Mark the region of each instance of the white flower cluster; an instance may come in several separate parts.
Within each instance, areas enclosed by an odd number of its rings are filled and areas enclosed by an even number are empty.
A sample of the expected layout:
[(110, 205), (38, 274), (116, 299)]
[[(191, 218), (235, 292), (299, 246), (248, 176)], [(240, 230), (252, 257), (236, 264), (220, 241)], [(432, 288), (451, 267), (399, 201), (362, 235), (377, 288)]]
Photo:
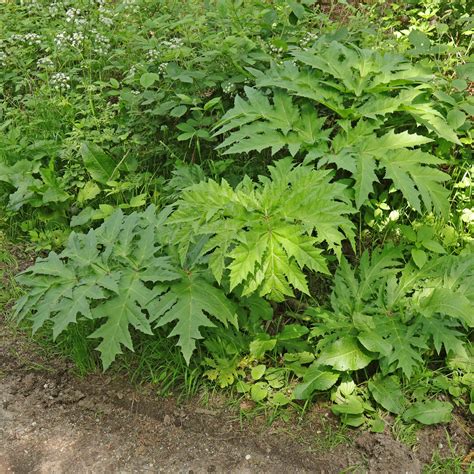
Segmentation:
[(152, 62), (152, 61), (156, 61), (160, 56), (160, 52), (159, 51), (154, 49), (151, 49), (147, 51), (146, 56), (147, 61)]
[(82, 46), (84, 39), (84, 34), (81, 32), (75, 32), (70, 35), (65, 31), (61, 31), (63, 32), (58, 33), (54, 39), (54, 42), (57, 48), (61, 49), (65, 48), (70, 45), (76, 48), (80, 48)]
[(269, 43), (269, 48), (270, 52), (274, 54), (279, 55), (282, 53), (283, 53), (283, 48), (275, 46), (276, 45), (270, 44)]
[(162, 75), (165, 73), (168, 66), (168, 62), (162, 62), (158, 67), (158, 72), (161, 76)]
[(137, 71), (137, 66), (131, 66), (131, 67), (128, 72), (126, 76), (129, 78), (133, 78), (136, 75)]
[(113, 20), (110, 15), (111, 15), (111, 12), (107, 9), (101, 4), (101, 5), (98, 10), (99, 14), (99, 21), (105, 25), (109, 27), (113, 25)]
[(318, 35), (314, 33), (310, 32), (307, 32), (304, 37), (300, 40), (300, 43), (299, 43), (302, 48), (305, 48), (309, 46), (310, 44), (318, 39)]
[(70, 89), (70, 83), (69, 85), (70, 77), (64, 73), (59, 72), (52, 75), (51, 78), (50, 83), (54, 89), (59, 90), (66, 90)]
[(80, 9), (74, 8), (69, 8), (66, 12), (66, 22), (75, 24), (75, 25), (79, 26), (83, 25), (87, 23), (87, 21), (82, 15), (82, 13)]
[(92, 48), (93, 52), (94, 52), (100, 55), (104, 55), (105, 54), (109, 51), (110, 47), (110, 40), (104, 35), (98, 32), (98, 31), (94, 29), (90, 32), (94, 35), (92, 40), (93, 44)]
[(54, 68), (54, 64), (52, 60), (48, 57), (42, 57), (37, 60), (37, 67), (41, 69), (52, 69)]
[(74, 32), (70, 37), (69, 41), (73, 47), (79, 48), (82, 44), (84, 40), (84, 34), (81, 32)]
[(67, 32), (63, 31), (57, 34), (54, 39), (54, 44), (55, 42), (56, 47), (61, 48), (66, 47), (66, 44), (67, 46), (69, 36), (68, 36)]
[(140, 9), (136, 2), (136, 0), (123, 0), (123, 2), (122, 4), (126, 9), (130, 11), (130, 13), (138, 13)]
[(470, 177), (467, 173), (463, 176), (462, 180), (454, 185), (455, 188), (461, 188), (461, 189), (465, 188), (469, 188), (472, 186), (472, 182)]
[(222, 86), (222, 88), (223, 92), (226, 94), (231, 94), (235, 89), (235, 84), (231, 83), (228, 83)]
[(461, 220), (466, 223), (469, 224), (474, 223), (474, 208), (468, 209), (470, 208), (464, 208), (462, 211), (461, 216)]
[(48, 8), (50, 17), (54, 17), (57, 16), (62, 8), (63, 8), (63, 6), (62, 2), (56, 1), (52, 1)]
[(180, 38), (176, 37), (174, 38), (169, 39), (171, 40), (166, 40), (162, 41), (162, 45), (164, 48), (173, 49), (177, 49), (183, 46), (184, 44), (183, 40)]
[(4, 51), (0, 51), (0, 66), (6, 66), (7, 59), (7, 55)]
[(23, 35), (19, 34), (15, 34), (10, 37), (11, 42), (16, 42), (25, 43), (29, 45), (41, 45), (41, 37), (39, 34), (33, 33), (28, 33)]

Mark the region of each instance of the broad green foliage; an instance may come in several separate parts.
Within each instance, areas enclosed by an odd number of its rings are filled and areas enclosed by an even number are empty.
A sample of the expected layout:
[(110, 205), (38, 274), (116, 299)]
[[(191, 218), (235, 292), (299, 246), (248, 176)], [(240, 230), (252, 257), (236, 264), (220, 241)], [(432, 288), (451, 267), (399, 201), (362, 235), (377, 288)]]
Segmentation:
[(133, 213), (127, 216), (119, 209), (97, 229), (85, 234), (72, 233), (64, 250), (59, 256), (52, 251), (46, 259), (38, 259), (35, 265), (19, 275), (19, 282), (29, 290), (18, 302), (15, 309), (15, 319), (20, 320), (28, 316), (33, 321), (33, 332), (50, 321), (55, 338), (72, 323), (80, 322), (83, 318), (97, 320), (97, 329), (88, 337), (101, 339), (98, 349), (105, 369), (109, 366), (124, 347), (133, 350), (130, 326), (145, 334), (153, 334), (153, 328), (171, 323), (176, 323), (168, 337), (179, 336), (178, 343), (188, 363), (195, 346), (195, 340), (201, 338), (200, 327), (214, 325), (207, 315), (211, 316), (225, 325), (229, 323), (236, 325), (235, 308), (222, 292), (208, 283), (199, 269), (187, 272), (179, 268), (170, 257), (164, 255), (161, 235), (164, 231), (163, 224), (168, 210), (156, 215), (155, 207), (151, 206), (142, 214)]
[(222, 126), (216, 134), (220, 135), (234, 129), (239, 128), (216, 148), (230, 147), (224, 153), (247, 153), (254, 150), (259, 152), (267, 148), (271, 148), (272, 155), (284, 148), (288, 149), (293, 156), (299, 151), (317, 151), (328, 141), (330, 129), (322, 130), (325, 120), (324, 118), (319, 118), (314, 108), (307, 103), (301, 108), (295, 104), (290, 96), (280, 91), (275, 92), (272, 105), (264, 94), (255, 89), (244, 87), (248, 102), (237, 96), (235, 100), (234, 108), (225, 114), (221, 121)]
[(242, 396), (274, 408), (303, 403), (322, 392), (344, 424), (383, 433), (385, 424), (380, 408), (394, 414), (399, 422), (432, 424), (448, 422), (454, 405), (474, 411), (472, 328), (474, 324), (474, 227), (472, 147), (474, 111), (472, 53), (473, 18), (467, 2), (338, 2), (242, 0), (174, 1), (157, 0), (0, 2), (0, 226), (11, 240), (26, 235), (40, 250), (55, 250), (18, 276), (25, 293), (15, 307), (15, 319), (52, 335), (58, 345), (78, 340), (83, 353), (96, 346), (106, 370), (121, 353), (125, 363), (133, 350), (140, 351), (140, 374), (149, 366), (154, 381), (183, 379), (191, 385), (205, 377), (223, 388), (233, 386)]
[(419, 65), (413, 66), (406, 57), (389, 53), (381, 53), (368, 49), (361, 49), (354, 45), (346, 45), (322, 38), (310, 49), (303, 50), (295, 48), (291, 53), (295, 60), (274, 66), (268, 73), (253, 71), (258, 87), (276, 87), (287, 90), (293, 96), (306, 98), (328, 108), (341, 118), (354, 120), (365, 118), (377, 120), (387, 118), (399, 111), (404, 116), (403, 125), (408, 125), (411, 119), (431, 130), (438, 136), (455, 143), (460, 143), (454, 129), (448, 124), (444, 115), (436, 109), (430, 95), (436, 91), (432, 84), (435, 77), (430, 69)]
[[(393, 374), (409, 379), (423, 368), (425, 356), (434, 351), (445, 358), (468, 357), (468, 347), (463, 333), (474, 326), (474, 295), (472, 291), (474, 280), (474, 259), (472, 253), (456, 257), (438, 257), (420, 270), (411, 265), (401, 266), (399, 250), (392, 248), (372, 255), (364, 254), (356, 272), (344, 260), (336, 274), (334, 291), (331, 296), (332, 311), (311, 310), (307, 312), (315, 319), (315, 326), (311, 334), (318, 340), (316, 347), (319, 355), (313, 364), (316, 368), (327, 366), (339, 372), (359, 370), (377, 359), (382, 376)], [(387, 409), (396, 413), (401, 411), (401, 396), (395, 389), (396, 378), (378, 378), (368, 385), (376, 401)], [(387, 393), (392, 393), (393, 399), (387, 399)]]
[(185, 190), (171, 219), (171, 224), (176, 228), (174, 238), (178, 244), (182, 258), (186, 255), (190, 244), (204, 237), (202, 253), (209, 255), (209, 265), (216, 279), (220, 283), (225, 272), (228, 271), (231, 289), (243, 285), (243, 296), (257, 291), (261, 295), (280, 302), (287, 296), (293, 296), (293, 288), (309, 295), (309, 290), (306, 278), (302, 270), (306, 268), (315, 272), (328, 273), (326, 261), (322, 254), (321, 243), (341, 256), (341, 242), (346, 238), (353, 239), (353, 228), (348, 216), (352, 211), (345, 194), (345, 186), (331, 182), (331, 174), (327, 171), (318, 171), (306, 166), (295, 166), (290, 159), (284, 159), (269, 167), (270, 177), (261, 177), (259, 184), (245, 178), (234, 190), (224, 179), (220, 184), (212, 180), (195, 185)]
[[(400, 122), (399, 116), (404, 117), (408, 111), (420, 123), (429, 123), (442, 137), (459, 144), (457, 136), (438, 111), (432, 108), (433, 101), (422, 103), (418, 99), (424, 92), (424, 88), (414, 95), (412, 86), (420, 81), (427, 82), (433, 79), (399, 56), (381, 55), (370, 50), (346, 47), (338, 43), (320, 43), (313, 50), (293, 50), (294, 58), (313, 69), (299, 69), (292, 61), (265, 72), (254, 71), (258, 88), (275, 87), (272, 105), (264, 93), (257, 89), (246, 88), (247, 101), (237, 95), (234, 106), (221, 120), (218, 135), (231, 132), (219, 147), (227, 147), (225, 153), (241, 153), (271, 148), (272, 155), (286, 147), (292, 155), (302, 154), (308, 162), (316, 160), (319, 166), (331, 164), (349, 173), (352, 178), (356, 208), (360, 208), (374, 191), (374, 184), (388, 178), (414, 209), (421, 213), (423, 204), (428, 211), (434, 210), (446, 217), (449, 210), (448, 193), (443, 184), (450, 176), (436, 168), (444, 161), (419, 147), (434, 141), (426, 135), (388, 129), (385, 116), (399, 113), (392, 127), (413, 126), (410, 121)], [(326, 118), (318, 118), (318, 104), (326, 106), (339, 116), (335, 127), (325, 126)], [(350, 94), (354, 103), (349, 108), (344, 94)], [(415, 111), (422, 108), (425, 112), (422, 120)], [(396, 97), (388, 95), (400, 90)]]
[[(448, 180), (450, 176), (433, 166), (443, 164), (442, 160), (415, 147), (430, 142), (430, 139), (413, 133), (403, 132), (397, 133), (392, 130), (377, 137), (375, 126), (361, 119), (353, 129), (348, 122), (340, 122), (342, 131), (334, 137), (331, 150), (328, 156), (321, 159), (320, 163), (333, 163), (339, 168), (350, 172), (354, 180), (355, 205), (359, 208), (367, 201), (369, 196), (373, 191), (373, 183), (378, 182), (383, 178), (391, 180), (396, 189), (399, 189), (411, 206), (421, 213), (422, 209), (421, 202), (428, 211), (434, 210), (446, 216), (449, 210), (448, 197), (448, 192), (441, 184)], [(384, 176), (379, 172), (385, 170)]]

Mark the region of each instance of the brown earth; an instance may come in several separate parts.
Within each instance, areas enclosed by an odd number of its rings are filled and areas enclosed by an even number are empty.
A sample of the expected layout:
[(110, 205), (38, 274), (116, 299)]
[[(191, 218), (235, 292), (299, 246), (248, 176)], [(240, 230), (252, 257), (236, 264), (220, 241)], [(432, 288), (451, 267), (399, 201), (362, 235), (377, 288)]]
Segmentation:
[[(204, 407), (197, 397), (179, 405), (175, 399), (157, 399), (152, 386), (133, 388), (126, 379), (98, 374), (80, 378), (73, 375), (71, 363), (46, 353), (44, 349), (0, 321), (0, 473), (77, 473), (181, 472), (185, 473), (218, 472), (321, 472), (334, 473), (344, 471), (365, 472), (418, 473), (436, 450), (449, 456), (444, 427), (432, 428), (419, 432), (420, 446), (415, 452), (395, 440), (390, 433), (376, 434), (339, 430), (337, 422), (324, 407), (316, 406), (300, 422), (296, 419), (285, 422), (279, 419), (269, 427), (263, 416), (241, 423), (237, 413), (221, 398), (215, 398)], [(461, 455), (469, 451), (468, 429), (463, 421), (456, 418), (447, 428), (453, 444)]]

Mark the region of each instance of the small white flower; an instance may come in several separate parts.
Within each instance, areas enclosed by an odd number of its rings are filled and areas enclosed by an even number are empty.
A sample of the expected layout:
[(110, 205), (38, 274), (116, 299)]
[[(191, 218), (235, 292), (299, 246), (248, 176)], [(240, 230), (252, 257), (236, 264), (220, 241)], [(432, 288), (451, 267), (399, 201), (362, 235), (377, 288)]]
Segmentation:
[(57, 90), (66, 90), (70, 89), (70, 83), (69, 85), (70, 77), (64, 73), (59, 72), (57, 73), (56, 73), (51, 76), (50, 83), (53, 88)]
[(388, 217), (390, 221), (394, 222), (398, 220), (400, 216), (399, 212), (396, 210), (394, 210), (390, 212)]
[(138, 5), (136, 4), (136, 0), (123, 0), (123, 6), (131, 13), (138, 13), (140, 9)]
[(147, 51), (146, 56), (147, 60), (151, 62), (156, 61), (159, 57), (160, 55), (159, 51), (154, 49), (151, 49)]
[(275, 46), (275, 45), (270, 44), (269, 47), (270, 52), (274, 54), (279, 55), (283, 52), (283, 48)]
[(60, 10), (63, 6), (61, 2), (55, 1), (53, 1), (49, 6), (48, 8), (50, 16), (53, 17), (54, 17), (58, 15)]
[(132, 66), (129, 70), (126, 76), (129, 78), (133, 78), (136, 75), (137, 71), (137, 66)]
[(172, 49), (170, 50), (181, 48), (184, 44), (184, 43), (182, 39), (177, 37), (175, 37), (168, 40), (163, 40), (161, 45), (165, 48)]
[(462, 180), (454, 185), (455, 188), (469, 188), (472, 186), (472, 182), (470, 177), (467, 173), (462, 179)]
[(225, 94), (231, 94), (234, 90), (235, 92), (235, 84), (231, 83), (227, 83), (222, 86), (222, 89)]
[(68, 36), (66, 32), (64, 31), (62, 31), (57, 34), (54, 39), (54, 44), (55, 42), (56, 47), (61, 48), (65, 47), (65, 46), (68, 41)]
[(162, 62), (158, 67), (158, 73), (162, 75), (165, 73), (167, 68), (168, 64), (167, 62)]
[(77, 17), (81, 16), (81, 10), (76, 8), (69, 8), (66, 12), (66, 22), (73, 22)]
[(35, 33), (28, 33), (23, 35), (19, 34), (15, 34), (10, 37), (10, 41), (23, 43), (29, 45), (40, 45), (41, 43), (41, 36)]
[(74, 32), (70, 38), (70, 42), (73, 47), (77, 48), (81, 47), (82, 44), (84, 40), (84, 34), (81, 32)]
[(24, 42), (28, 43), (28, 45), (40, 45), (41, 43), (41, 36), (35, 33), (28, 33), (24, 35)]
[(109, 17), (100, 15), (102, 16), (99, 17), (99, 21), (105, 25), (110, 27), (111, 26), (113, 25), (113, 19)]
[(110, 40), (104, 35), (98, 32), (95, 29), (91, 31), (93, 35), (92, 40), (93, 47), (92, 48), (95, 53), (102, 55), (106, 54), (110, 48)]
[(300, 46), (304, 48), (309, 46), (310, 43), (314, 43), (318, 38), (318, 35), (314, 33), (310, 32), (307, 32), (304, 37), (300, 40)]
[(0, 51), (0, 64), (1, 66), (5, 66), (7, 62), (7, 55), (4, 51)]
[(469, 224), (474, 222), (474, 208), (468, 209), (470, 208), (466, 208), (462, 210), (461, 216), (461, 220), (464, 222)]

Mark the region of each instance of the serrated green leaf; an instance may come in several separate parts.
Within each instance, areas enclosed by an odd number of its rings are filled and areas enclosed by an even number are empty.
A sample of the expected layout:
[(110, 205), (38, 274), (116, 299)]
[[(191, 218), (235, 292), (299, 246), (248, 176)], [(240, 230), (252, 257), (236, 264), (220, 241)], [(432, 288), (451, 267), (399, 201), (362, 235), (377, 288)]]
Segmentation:
[(122, 277), (119, 287), (119, 294), (111, 298), (104, 303), (97, 306), (92, 310), (92, 316), (96, 319), (106, 319), (106, 321), (95, 331), (88, 337), (93, 338), (100, 338), (102, 341), (97, 348), (101, 353), (101, 358), (103, 365), (105, 371), (115, 359), (117, 355), (122, 353), (121, 346), (126, 346), (129, 350), (133, 350), (133, 346), (131, 336), (129, 330), (129, 325), (146, 334), (153, 334), (148, 319), (141, 309), (150, 297), (149, 290), (142, 284), (136, 276), (131, 274)]
[(322, 369), (317, 366), (308, 368), (304, 375), (303, 383), (298, 384), (295, 388), (293, 394), (296, 399), (308, 399), (316, 391), (325, 391), (332, 387), (337, 381), (339, 377), (338, 373)]
[(283, 341), (301, 338), (302, 336), (306, 335), (309, 331), (308, 327), (297, 324), (287, 324), (283, 329), (277, 336), (279, 341)]
[(378, 334), (374, 331), (367, 331), (360, 333), (357, 337), (359, 341), (367, 350), (371, 352), (375, 352), (379, 353), (384, 356), (389, 355), (392, 350), (391, 344), (384, 339)]
[(379, 181), (375, 173), (376, 167), (376, 163), (372, 156), (362, 153), (356, 163), (356, 170), (353, 176), (355, 180), (354, 187), (355, 193), (356, 207), (359, 208), (367, 201), (369, 195), (373, 190), (373, 183)]
[(249, 347), (250, 349), (250, 354), (257, 359), (259, 359), (268, 351), (272, 350), (275, 346), (277, 341), (276, 339), (272, 339), (267, 335), (257, 338), (251, 342)]
[(175, 325), (168, 337), (179, 336), (177, 345), (181, 347), (181, 351), (188, 365), (198, 339), (203, 339), (199, 327), (212, 327), (216, 325), (206, 316), (209, 315), (217, 319), (226, 326), (229, 322), (236, 327), (237, 323), (235, 309), (233, 304), (222, 291), (215, 288), (198, 275), (192, 275), (171, 287), (172, 301), (163, 308), (152, 307), (152, 318), (157, 321), (155, 326), (161, 326), (176, 321)]

